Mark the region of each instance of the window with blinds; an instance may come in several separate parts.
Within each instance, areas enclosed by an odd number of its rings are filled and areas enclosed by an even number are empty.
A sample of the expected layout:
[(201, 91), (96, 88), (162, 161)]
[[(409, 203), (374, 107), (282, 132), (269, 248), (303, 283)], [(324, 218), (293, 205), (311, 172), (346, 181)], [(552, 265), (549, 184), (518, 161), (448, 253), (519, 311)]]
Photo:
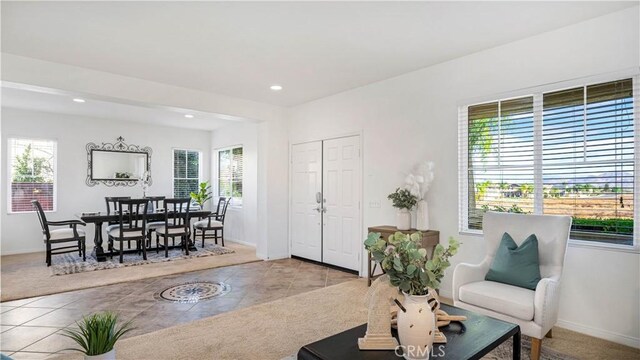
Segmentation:
[(230, 197), (234, 197), (234, 205), (238, 205), (241, 204), (243, 189), (243, 147), (235, 147), (218, 151), (218, 195), (229, 198)]
[(34, 211), (31, 200), (38, 200), (45, 211), (56, 211), (56, 160), (57, 142), (49, 140), (45, 140), (8, 138), (9, 151), (8, 160), (10, 179), (9, 213)]
[(200, 180), (200, 152), (195, 150), (191, 150), (173, 149), (173, 189), (174, 197), (179, 198), (185, 198), (190, 197), (190, 192), (198, 192)]
[(624, 79), (615, 81), (462, 107), (460, 111), (461, 211), (461, 230), (481, 230), (483, 213), (490, 211), (536, 214), (560, 214), (573, 216), (571, 239), (604, 242), (617, 245), (634, 245), (634, 228), (637, 234), (638, 202), (635, 196), (638, 191), (637, 178), (638, 168), (638, 128), (637, 103), (638, 91), (635, 79)]

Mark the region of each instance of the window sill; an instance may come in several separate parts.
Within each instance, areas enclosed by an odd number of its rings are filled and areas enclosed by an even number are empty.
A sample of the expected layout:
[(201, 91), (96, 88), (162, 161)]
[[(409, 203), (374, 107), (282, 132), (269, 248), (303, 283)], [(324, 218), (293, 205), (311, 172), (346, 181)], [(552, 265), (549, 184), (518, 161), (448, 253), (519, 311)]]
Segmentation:
[[(631, 253), (640, 254), (640, 248), (638, 245), (634, 246), (622, 245), (616, 245), (604, 243), (593, 241), (576, 240), (570, 239), (568, 243), (568, 247), (583, 248), (598, 250), (610, 251), (623, 252)], [(483, 233), (480, 231), (466, 230), (457, 232), (460, 235), (476, 237), (483, 237)]]

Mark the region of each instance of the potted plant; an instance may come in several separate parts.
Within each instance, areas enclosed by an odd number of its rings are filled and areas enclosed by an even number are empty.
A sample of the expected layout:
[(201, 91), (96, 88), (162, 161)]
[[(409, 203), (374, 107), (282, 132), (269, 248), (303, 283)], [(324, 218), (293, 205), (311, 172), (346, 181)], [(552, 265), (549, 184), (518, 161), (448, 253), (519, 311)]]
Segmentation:
[(411, 227), (411, 215), (410, 211), (416, 204), (418, 200), (416, 196), (412, 194), (410, 190), (403, 188), (397, 188), (394, 193), (388, 194), (388, 199), (392, 200), (393, 206), (398, 209), (396, 216), (396, 225), (398, 230), (409, 230)]
[(200, 207), (202, 209), (207, 201), (212, 198), (212, 194), (210, 190), (212, 188), (211, 187), (207, 181), (206, 181), (199, 184), (199, 189), (197, 193), (196, 192), (192, 192), (190, 193), (191, 199), (197, 203)]
[(100, 360), (116, 360), (114, 345), (121, 337), (133, 329), (131, 320), (126, 322), (120, 326), (117, 326), (118, 318), (118, 314), (111, 312), (102, 312), (83, 317), (80, 321), (76, 322), (78, 329), (62, 329), (62, 335), (70, 338), (77, 342), (80, 348), (76, 348), (64, 349), (79, 351), (85, 354), (85, 359)]
[(404, 357), (408, 359), (415, 359), (428, 358), (435, 334), (435, 316), (432, 311), (422, 311), (431, 308), (428, 303), (429, 297), (436, 297), (435, 292), (439, 287), (445, 271), (450, 265), (449, 258), (457, 253), (460, 244), (454, 239), (450, 238), (447, 248), (439, 244), (435, 247), (431, 260), (427, 258), (427, 250), (421, 247), (422, 234), (418, 232), (408, 235), (398, 232), (386, 239), (380, 238), (380, 233), (370, 233), (364, 244), (374, 259), (388, 276), (391, 285), (398, 287), (404, 295), (403, 310), (398, 312), (397, 324), (400, 343), (413, 352), (405, 352)]

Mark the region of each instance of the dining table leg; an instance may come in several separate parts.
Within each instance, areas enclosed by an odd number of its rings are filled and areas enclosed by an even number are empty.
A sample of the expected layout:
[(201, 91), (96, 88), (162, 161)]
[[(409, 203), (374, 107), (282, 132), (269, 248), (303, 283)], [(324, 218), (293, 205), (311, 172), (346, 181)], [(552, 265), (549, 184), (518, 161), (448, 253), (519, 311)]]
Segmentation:
[(92, 255), (99, 262), (103, 262), (107, 260), (104, 250), (102, 246), (103, 241), (102, 232), (102, 222), (95, 222), (94, 225), (95, 229), (94, 240), (94, 247)]

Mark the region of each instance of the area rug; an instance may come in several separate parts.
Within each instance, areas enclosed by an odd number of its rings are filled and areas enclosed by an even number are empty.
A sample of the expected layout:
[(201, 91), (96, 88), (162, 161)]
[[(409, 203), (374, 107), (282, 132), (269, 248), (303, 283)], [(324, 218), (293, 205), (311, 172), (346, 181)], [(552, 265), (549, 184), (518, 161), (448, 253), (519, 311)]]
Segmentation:
[(196, 251), (190, 251), (188, 256), (179, 248), (169, 250), (167, 258), (163, 250), (156, 253), (155, 249), (147, 251), (147, 260), (143, 260), (142, 254), (132, 253), (123, 255), (123, 263), (119, 263), (119, 256), (114, 254), (113, 258), (108, 257), (107, 261), (99, 262), (89, 255), (85, 262), (75, 253), (68, 253), (52, 257), (52, 264), (51, 268), (53, 275), (64, 275), (92, 271), (109, 269), (132, 266), (136, 266), (148, 264), (187, 259), (200, 257), (221, 255), (234, 253), (234, 250), (230, 249), (214, 244), (206, 243), (204, 248), (200, 248)]
[[(366, 280), (359, 279), (234, 311), (122, 340), (116, 344), (117, 359), (262, 359), (283, 359), (295, 354), (304, 345), (357, 326), (367, 321), (367, 309), (364, 303), (364, 295), (368, 289)], [(492, 359), (511, 359), (506, 348), (504, 353), (494, 354)], [(72, 354), (65, 354), (64, 359), (82, 359), (82, 355)], [(571, 359), (568, 357), (547, 357), (542, 359)], [(543, 357), (547, 353), (543, 347)]]
[(256, 257), (256, 251), (254, 247), (226, 241), (225, 247), (235, 251), (221, 256), (207, 256), (156, 263), (151, 263), (140, 266), (119, 267), (100, 271), (93, 271), (76, 273), (63, 276), (54, 276), (44, 262), (45, 256), (44, 252), (1, 256), (0, 272), (2, 286), (0, 291), (1, 301), (9, 301), (82, 289), (144, 279), (241, 264), (263, 260)]

